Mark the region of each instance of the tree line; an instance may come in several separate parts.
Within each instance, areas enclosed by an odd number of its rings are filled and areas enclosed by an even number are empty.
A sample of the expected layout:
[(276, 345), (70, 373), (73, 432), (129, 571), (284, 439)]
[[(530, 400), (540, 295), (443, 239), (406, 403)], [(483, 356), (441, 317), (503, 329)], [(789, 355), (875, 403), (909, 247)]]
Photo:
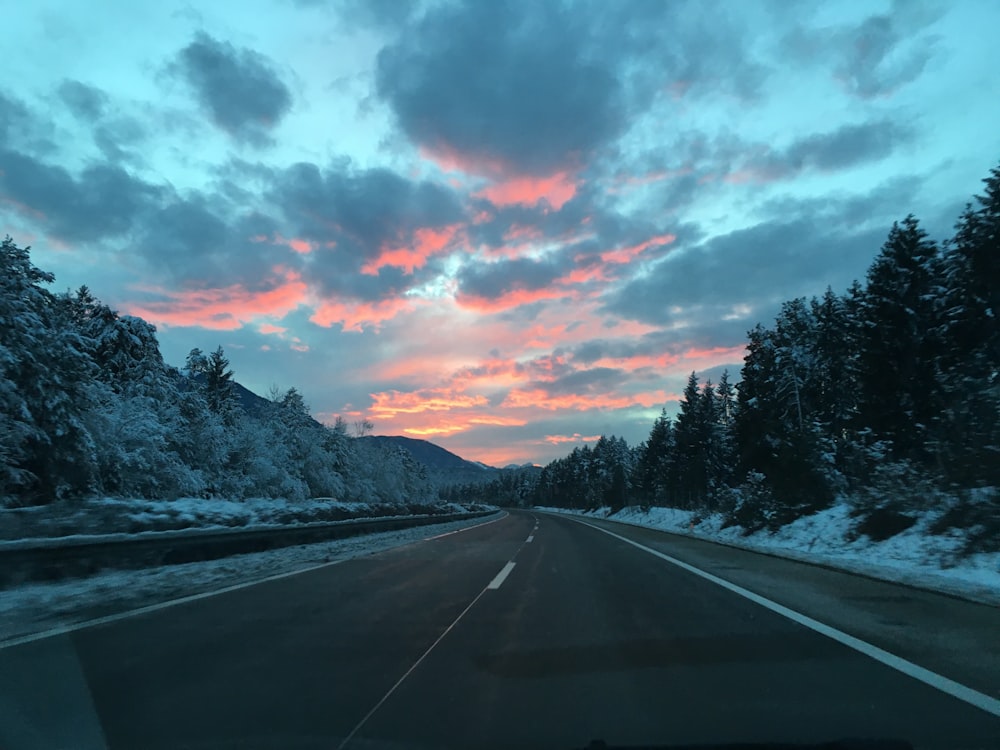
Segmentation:
[(986, 527), (1000, 534), (1000, 202), (1000, 167), (984, 179), (985, 191), (965, 207), (952, 236), (941, 244), (930, 239), (913, 214), (894, 224), (864, 279), (839, 295), (829, 288), (822, 296), (786, 301), (771, 326), (759, 325), (750, 330), (739, 382), (733, 385), (726, 372), (717, 383), (701, 382), (692, 372), (673, 419), (663, 409), (643, 444), (630, 449), (614, 438), (604, 438), (546, 466), (525, 498), (532, 504), (584, 508), (658, 505), (726, 514), (730, 521), (750, 529), (773, 527), (843, 499), (860, 512), (907, 519), (931, 508), (947, 508), (951, 522)]
[(351, 439), (342, 419), (331, 428), (314, 421), (301, 394), (294, 387), (284, 391), (274, 388), (260, 414), (249, 414), (238, 401), (229, 361), (221, 347), (208, 354), (194, 348), (180, 369), (164, 363), (153, 326), (141, 318), (120, 314), (95, 298), (87, 287), (58, 295), (48, 289), (55, 276), (32, 265), (29, 247), (19, 247), (8, 236), (0, 247), (0, 502), (6, 505), (31, 505), (96, 495), (151, 498), (202, 497), (282, 497), (294, 500), (315, 497), (397, 504), (435, 501), (435, 492), (424, 467), (404, 451)]

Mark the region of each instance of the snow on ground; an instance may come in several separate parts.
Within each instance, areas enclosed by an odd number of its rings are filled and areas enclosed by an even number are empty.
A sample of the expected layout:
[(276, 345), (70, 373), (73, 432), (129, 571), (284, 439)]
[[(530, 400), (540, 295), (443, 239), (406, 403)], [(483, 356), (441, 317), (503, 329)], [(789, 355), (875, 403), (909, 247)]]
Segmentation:
[[(237, 501), (219, 499), (187, 498), (159, 500), (99, 498), (85, 501), (56, 503), (32, 508), (0, 509), (0, 540), (18, 540), (96, 534), (132, 534), (193, 528), (270, 526), (341, 520), (362, 517), (381, 517), (427, 513), (428, 506), (411, 509), (406, 507), (342, 501), (331, 498), (318, 498), (305, 501), (265, 498), (255, 498)], [(438, 505), (442, 512), (462, 512), (466, 509), (454, 504)]]
[(109, 571), (83, 579), (46, 583), (31, 583), (0, 592), (0, 641), (68, 625), (181, 597), (252, 581), (329, 562), (339, 561), (375, 553), (489, 521), (500, 516), (486, 517), (379, 533), (200, 562), (138, 570)]
[(873, 577), (946, 593), (1000, 606), (1000, 553), (980, 553), (962, 557), (959, 553), (965, 538), (957, 531), (941, 535), (930, 535), (929, 529), (936, 517), (929, 513), (909, 529), (883, 542), (874, 542), (862, 535), (850, 542), (848, 534), (854, 522), (846, 505), (838, 505), (813, 515), (798, 519), (772, 533), (765, 530), (745, 537), (741, 527), (722, 528), (722, 516), (709, 516), (696, 523), (695, 512), (669, 508), (651, 508), (647, 513), (637, 508), (627, 508), (609, 517), (607, 509), (588, 513), (557, 508), (538, 509), (589, 517), (598, 517), (661, 530), (807, 562), (815, 563)]

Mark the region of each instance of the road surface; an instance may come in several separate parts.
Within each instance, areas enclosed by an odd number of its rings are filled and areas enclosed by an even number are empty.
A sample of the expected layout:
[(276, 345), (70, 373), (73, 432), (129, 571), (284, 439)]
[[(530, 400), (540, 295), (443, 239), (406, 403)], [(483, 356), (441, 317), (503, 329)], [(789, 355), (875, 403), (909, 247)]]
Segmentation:
[[(826, 741), (847, 737), (904, 738), (920, 748), (1000, 748), (1000, 670), (996, 670), (1000, 609), (613, 523), (602, 525), (615, 535), (565, 517), (519, 511), (491, 523), (326, 567), (0, 649), (0, 747), (5, 748), (393, 748), (573, 748), (601, 739), (611, 745)], [(773, 610), (783, 606), (899, 655), (986, 702), (977, 707)], [(768, 598), (768, 607), (649, 551), (673, 557)]]

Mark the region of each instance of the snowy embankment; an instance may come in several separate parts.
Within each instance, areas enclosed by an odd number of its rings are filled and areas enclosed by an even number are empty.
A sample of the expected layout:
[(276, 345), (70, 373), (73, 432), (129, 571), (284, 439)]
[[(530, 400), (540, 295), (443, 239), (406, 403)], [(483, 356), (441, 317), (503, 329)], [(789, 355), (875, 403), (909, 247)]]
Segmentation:
[(135, 570), (110, 571), (82, 579), (49, 583), (28, 584), (0, 592), (0, 642), (158, 603), (256, 581), (274, 576), (375, 553), (490, 521), (499, 515), (482, 518), (450, 522), (235, 556), (215, 560)]
[(37, 507), (0, 510), (0, 542), (20, 540), (115, 534), (137, 534), (188, 529), (272, 527), (363, 518), (386, 518), (404, 516), (464, 512), (467, 508), (454, 504), (418, 505), (396, 505), (341, 501), (329, 498), (318, 498), (306, 501), (290, 501), (283, 499), (257, 498), (235, 501), (218, 499), (184, 498), (173, 500), (154, 500), (104, 498), (75, 502), (56, 503)]
[(656, 507), (645, 512), (637, 508), (627, 508), (611, 516), (606, 508), (589, 513), (558, 508), (537, 508), (548, 511), (617, 521), (831, 567), (868, 576), (950, 594), (973, 600), (1000, 606), (1000, 552), (980, 553), (963, 556), (959, 553), (965, 540), (959, 531), (932, 535), (929, 530), (936, 518), (930, 513), (908, 529), (882, 542), (874, 542), (864, 535), (855, 537), (851, 532), (855, 524), (846, 505), (838, 505), (813, 515), (801, 518), (773, 532), (761, 531), (747, 536), (741, 527), (722, 528), (723, 518), (718, 515), (703, 517), (693, 511)]

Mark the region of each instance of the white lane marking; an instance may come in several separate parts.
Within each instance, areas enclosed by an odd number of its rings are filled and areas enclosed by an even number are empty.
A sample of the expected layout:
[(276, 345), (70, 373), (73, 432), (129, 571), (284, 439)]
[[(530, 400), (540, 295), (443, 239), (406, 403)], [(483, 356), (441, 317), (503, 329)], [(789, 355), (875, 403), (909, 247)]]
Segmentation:
[(526, 543), (529, 543), (533, 541), (534, 537), (533, 533), (532, 535), (529, 535), (526, 539)]
[(343, 750), (368, 721), (400, 686), (406, 679), (428, 656), (434, 649), (471, 609), (488, 590), (498, 588), (514, 566), (514, 562), (508, 562), (492, 582), (479, 592), (476, 596), (456, 618), (394, 684), (358, 723), (343, 740), (338, 746), (338, 750)]
[[(154, 604), (77, 623), (61, 626), (37, 633), (0, 641), (0, 650), (70, 633), (88, 628), (111, 623), (128, 618), (154, 612), (171, 607), (196, 601), (297, 575), (303, 574), (342, 563), (361, 555), (352, 555), (341, 559), (304, 568), (286, 572), (205, 592), (186, 596)], [(504, 516), (441, 535), (444, 536), (473, 528), (477, 528), (501, 520), (509, 515), (505, 512)], [(406, 546), (416, 542), (407, 542), (396, 546)], [(426, 541), (440, 537), (431, 537), (420, 541)]]
[(504, 519), (510, 514), (503, 510), (503, 515), (498, 518), (493, 519), (456, 530), (433, 536), (424, 538), (425, 541), (435, 540), (472, 529), (479, 528)]
[(925, 668), (830, 626), (675, 558), (598, 526), (571, 517), (570, 520), (600, 531), (668, 562), (713, 583), (870, 657), (883, 664), (995, 716), (1000, 717), (1000, 701), (978, 691)]
[(342, 563), (352, 558), (344, 558), (338, 560), (241, 583), (210, 591), (186, 596), (138, 608), (52, 629), (29, 635), (18, 637), (0, 642), (0, 650), (105, 624), (187, 603), (209, 598), (222, 594), (247, 588), (260, 584), (310, 572)]
[(512, 561), (507, 563), (487, 586), (487, 590), (494, 590), (499, 589), (510, 573), (517, 564)]

